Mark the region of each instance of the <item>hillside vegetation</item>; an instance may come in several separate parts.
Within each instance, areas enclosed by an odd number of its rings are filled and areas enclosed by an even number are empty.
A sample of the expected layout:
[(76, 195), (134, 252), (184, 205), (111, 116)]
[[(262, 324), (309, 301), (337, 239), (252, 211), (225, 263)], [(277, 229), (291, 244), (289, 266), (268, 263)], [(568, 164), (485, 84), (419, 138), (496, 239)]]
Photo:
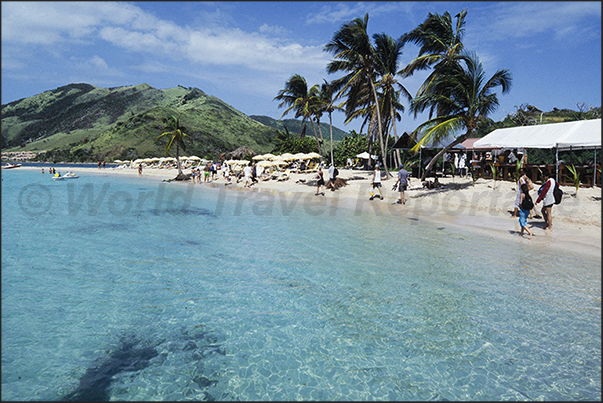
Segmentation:
[[(71, 84), (33, 96), (2, 105), (2, 151), (47, 151), (39, 159), (61, 161), (89, 161), (137, 158), (164, 155), (164, 143), (156, 141), (163, 129), (162, 118), (168, 115), (179, 115), (181, 120), (192, 140), (183, 154), (215, 159), (221, 153), (230, 151), (245, 145), (257, 153), (272, 152), (278, 132), (278, 122), (271, 118), (259, 116), (252, 118), (237, 110), (223, 101), (196, 88), (177, 87), (161, 90), (155, 89), (147, 84), (110, 88), (101, 88), (88, 84)], [(295, 121), (287, 123), (289, 131), (294, 133)], [(337, 137), (343, 137), (341, 130), (337, 129)], [(323, 135), (328, 136), (328, 125), (325, 133), (323, 125)]]

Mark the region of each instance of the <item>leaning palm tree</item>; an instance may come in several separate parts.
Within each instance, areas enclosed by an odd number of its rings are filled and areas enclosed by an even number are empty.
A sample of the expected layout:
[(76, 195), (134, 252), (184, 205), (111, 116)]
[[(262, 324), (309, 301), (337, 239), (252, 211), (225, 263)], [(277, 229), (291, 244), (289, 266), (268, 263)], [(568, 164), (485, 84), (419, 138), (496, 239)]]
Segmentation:
[[(321, 143), (317, 135), (312, 118), (318, 107), (319, 102), (319, 90), (317, 84), (309, 89), (306, 81), (304, 77), (298, 74), (294, 74), (285, 84), (285, 88), (280, 90), (274, 100), (280, 100), (281, 102), (278, 107), (288, 106), (281, 116), (280, 120), (288, 113), (293, 110), (295, 111), (295, 118), (302, 117), (302, 125), (305, 125), (307, 120), (311, 122), (319, 153), (324, 154)], [(305, 130), (302, 130), (302, 138), (305, 134)]]
[(416, 114), (428, 108), (436, 108), (439, 112), (437, 117), (432, 118), (420, 125), (413, 133), (414, 138), (420, 138), (417, 143), (412, 149), (415, 153), (426, 143), (439, 141), (461, 130), (466, 131), (444, 148), (430, 161), (422, 175), (422, 181), (441, 155), (470, 136), (480, 122), (484, 120), (499, 106), (498, 97), (494, 91), (496, 87), (501, 87), (502, 93), (506, 93), (510, 90), (512, 79), (509, 70), (498, 70), (490, 79), (486, 79), (482, 64), (475, 53), (463, 53), (460, 63), (450, 67), (445, 74), (437, 75), (431, 84), (432, 90), (413, 99), (411, 103), (411, 111)]
[[(380, 105), (375, 84), (377, 74), (378, 62), (376, 53), (367, 31), (368, 21), (368, 12), (363, 18), (358, 18), (343, 24), (339, 30), (335, 32), (330, 42), (323, 49), (334, 55), (334, 60), (327, 65), (327, 72), (330, 74), (338, 72), (347, 72), (345, 76), (332, 82), (335, 90), (339, 90), (337, 98), (346, 93), (346, 114), (349, 118), (358, 107), (363, 94), (369, 89), (372, 96), (374, 105)], [(389, 176), (385, 155), (382, 124), (379, 106), (374, 109), (376, 116), (376, 122), (378, 126), (377, 136), (380, 142), (386, 176)]]
[(176, 145), (176, 157), (178, 173), (176, 179), (180, 180), (184, 179), (184, 175), (182, 171), (179, 157), (180, 149), (181, 147), (186, 152), (186, 145), (184, 140), (191, 137), (184, 132), (188, 130), (185, 127), (180, 125), (180, 116), (170, 115), (161, 119), (164, 125), (164, 132), (156, 139), (158, 140), (165, 137), (167, 140), (165, 151), (165, 155), (167, 155), (175, 142)]

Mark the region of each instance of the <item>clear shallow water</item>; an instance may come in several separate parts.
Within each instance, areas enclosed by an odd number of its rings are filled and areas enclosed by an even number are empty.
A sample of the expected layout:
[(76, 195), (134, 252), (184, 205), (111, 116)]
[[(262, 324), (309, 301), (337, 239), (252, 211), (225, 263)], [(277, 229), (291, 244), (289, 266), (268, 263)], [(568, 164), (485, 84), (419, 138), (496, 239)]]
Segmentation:
[(531, 247), (528, 243), (454, 231), (432, 223), (391, 216), (357, 216), (351, 211), (303, 205), (304, 198), (283, 200), (273, 196), (159, 183), (153, 180), (92, 175), (72, 181), (55, 182), (36, 171), (2, 172), (2, 400), (106, 399), (111, 400), (595, 400), (601, 399), (601, 260)]

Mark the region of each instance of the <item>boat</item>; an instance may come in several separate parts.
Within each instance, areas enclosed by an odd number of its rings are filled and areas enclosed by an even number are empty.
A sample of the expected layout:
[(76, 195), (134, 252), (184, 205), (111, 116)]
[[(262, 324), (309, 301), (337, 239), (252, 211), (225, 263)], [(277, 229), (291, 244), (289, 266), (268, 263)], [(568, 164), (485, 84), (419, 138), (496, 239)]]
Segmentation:
[(65, 173), (67, 174), (61, 175), (58, 173), (53, 176), (53, 180), (58, 180), (75, 179), (79, 178), (79, 176), (71, 172), (70, 172)]
[(21, 167), (21, 164), (17, 163), (18, 164), (12, 164), (7, 162), (6, 164), (2, 166), (2, 169), (9, 169)]

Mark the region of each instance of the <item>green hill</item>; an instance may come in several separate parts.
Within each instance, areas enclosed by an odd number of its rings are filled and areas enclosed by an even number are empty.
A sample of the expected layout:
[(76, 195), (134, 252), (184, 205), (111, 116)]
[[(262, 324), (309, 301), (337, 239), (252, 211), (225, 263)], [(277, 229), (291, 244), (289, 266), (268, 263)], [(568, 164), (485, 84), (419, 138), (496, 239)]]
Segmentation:
[(196, 88), (177, 87), (163, 90), (156, 89), (146, 84), (112, 88), (100, 88), (87, 84), (71, 84), (2, 106), (2, 151), (47, 151), (47, 158), (65, 161), (87, 161), (123, 159), (162, 155), (165, 149), (164, 144), (156, 141), (163, 128), (161, 118), (170, 114), (180, 115), (182, 123), (193, 140), (184, 153), (202, 157), (215, 158), (219, 153), (231, 151), (241, 146), (246, 146), (258, 153), (270, 152), (278, 132), (274, 128), (263, 125), (215, 97), (208, 95)]
[[(285, 125), (289, 133), (299, 135), (302, 131), (302, 121), (295, 119), (284, 119), (280, 121), (267, 116), (250, 115), (251, 118), (267, 126), (280, 130), (284, 130)], [(341, 141), (348, 133), (334, 126), (333, 129), (333, 141)], [(320, 127), (324, 140), (328, 141), (330, 137), (330, 128), (328, 123), (321, 122)], [(312, 128), (309, 122), (307, 122), (306, 136), (313, 136)], [(316, 129), (318, 135), (318, 127)]]

